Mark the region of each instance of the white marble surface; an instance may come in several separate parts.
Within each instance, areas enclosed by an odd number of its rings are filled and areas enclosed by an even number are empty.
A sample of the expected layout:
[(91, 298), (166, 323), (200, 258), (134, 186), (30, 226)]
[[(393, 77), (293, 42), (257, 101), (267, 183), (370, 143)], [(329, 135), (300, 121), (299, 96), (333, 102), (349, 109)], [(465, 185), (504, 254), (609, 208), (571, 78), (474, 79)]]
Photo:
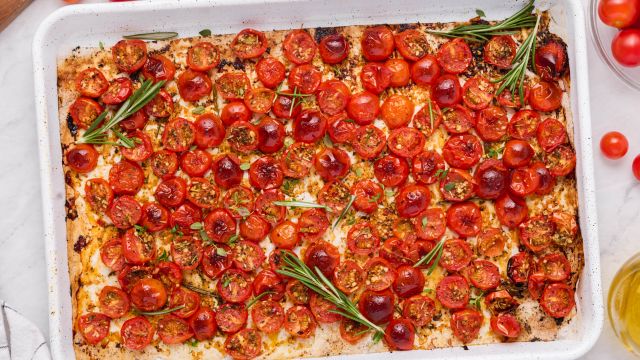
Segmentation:
[[(48, 331), (47, 296), (42, 231), (42, 213), (41, 209), (31, 56), (32, 37), (39, 23), (52, 11), (63, 4), (61, 0), (37, 0), (0, 35), (0, 170), (0, 228), (0, 297), (34, 321), (46, 336)], [(632, 177), (631, 163), (636, 154), (640, 154), (640, 93), (631, 90), (611, 74), (589, 43), (589, 52), (593, 131), (596, 145), (604, 131), (619, 130), (626, 134), (630, 142), (630, 152), (622, 160), (613, 162), (605, 159), (596, 151), (595, 160), (603, 285), (605, 293), (617, 269), (631, 254), (640, 251), (640, 239), (635, 237), (640, 231), (640, 183)], [(607, 321), (604, 330), (597, 344), (584, 359), (632, 359), (614, 337)]]

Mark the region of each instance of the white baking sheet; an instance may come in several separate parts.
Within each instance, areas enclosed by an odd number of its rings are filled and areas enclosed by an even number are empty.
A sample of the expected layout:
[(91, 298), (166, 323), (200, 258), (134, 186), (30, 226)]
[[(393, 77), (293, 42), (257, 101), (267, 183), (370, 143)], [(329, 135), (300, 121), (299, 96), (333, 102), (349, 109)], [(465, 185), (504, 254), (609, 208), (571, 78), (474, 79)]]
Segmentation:
[[(483, 9), (489, 18), (502, 19), (524, 5), (525, 1), (475, 0), (359, 0), (301, 0), (287, 1), (197, 0), (168, 2), (156, 0), (109, 4), (91, 4), (65, 7), (53, 13), (40, 25), (33, 42), (36, 103), (37, 110), (45, 237), (48, 271), (51, 349), (55, 359), (73, 359), (70, 288), (67, 265), (63, 176), (57, 105), (56, 59), (67, 55), (76, 46), (96, 46), (99, 42), (110, 43), (117, 41), (123, 34), (156, 31), (178, 31), (183, 36), (195, 36), (202, 28), (209, 28), (214, 33), (234, 33), (246, 27), (252, 27), (264, 30), (359, 24), (426, 22), (464, 20), (474, 16), (477, 8)], [(537, 3), (538, 8), (551, 9), (553, 31), (563, 37), (569, 46), (571, 77), (571, 110), (574, 121), (575, 144), (578, 158), (577, 169), (579, 200), (580, 224), (584, 240), (585, 266), (578, 285), (578, 315), (557, 341), (546, 342), (496, 344), (471, 347), (467, 350), (454, 348), (420, 351), (357, 355), (349, 358), (386, 359), (487, 359), (491, 360), (522, 359), (576, 359), (590, 349), (598, 338), (602, 327), (603, 312), (594, 182), (584, 13), (579, 0), (544, 0)]]

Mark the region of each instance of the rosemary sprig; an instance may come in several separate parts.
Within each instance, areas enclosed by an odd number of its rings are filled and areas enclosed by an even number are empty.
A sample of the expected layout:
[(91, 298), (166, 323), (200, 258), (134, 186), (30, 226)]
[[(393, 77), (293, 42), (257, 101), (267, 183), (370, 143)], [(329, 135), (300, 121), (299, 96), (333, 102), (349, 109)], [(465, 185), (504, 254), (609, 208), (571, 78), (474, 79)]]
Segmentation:
[(488, 41), (491, 36), (512, 34), (523, 28), (528, 28), (533, 27), (536, 22), (536, 17), (532, 13), (534, 9), (534, 0), (530, 0), (526, 6), (506, 19), (493, 24), (483, 23), (463, 25), (457, 26), (452, 29), (446, 31), (430, 30), (426, 30), (430, 33), (437, 35), (453, 38), (462, 38), (469, 41), (478, 42)]
[(299, 93), (297, 87), (298, 86), (294, 87), (293, 93), (289, 93), (281, 91), (279, 87), (275, 93), (278, 95), (286, 96), (292, 98), (292, 102), (290, 108), (289, 117), (291, 117), (293, 112), (294, 106), (295, 108), (296, 99), (301, 98), (301, 99), (307, 97), (312, 96), (312, 94), (307, 94)]
[(324, 209), (328, 211), (332, 211), (332, 209), (328, 206), (310, 202), (302, 201), (274, 201), (271, 203), (277, 206), (291, 207), (306, 208), (319, 208)]
[(129, 39), (150, 40), (152, 41), (157, 40), (168, 40), (174, 38), (178, 36), (178, 32), (152, 32), (150, 33), (146, 33), (126, 35), (123, 36), (124, 39)]
[(122, 141), (121, 145), (131, 148), (135, 146), (133, 139), (128, 138), (113, 128), (125, 119), (129, 117), (139, 110), (155, 97), (160, 91), (165, 82), (164, 80), (153, 84), (152, 80), (145, 80), (138, 90), (135, 91), (122, 105), (110, 119), (105, 120), (109, 112), (107, 109), (97, 117), (77, 142), (79, 143), (102, 144), (115, 144), (108, 141), (108, 131), (113, 130), (115, 135)]
[(419, 261), (414, 264), (414, 267), (418, 267), (425, 263), (427, 264), (433, 260), (433, 264), (429, 268), (427, 274), (430, 275), (434, 271), (438, 264), (441, 258), (443, 250), (443, 246), (444, 240), (439, 241), (435, 247), (428, 253), (423, 256)]
[(431, 129), (431, 133), (433, 133), (435, 132), (434, 125), (434, 115), (432, 106), (431, 99), (428, 99), (428, 108), (429, 112)]
[(359, 323), (374, 331), (374, 341), (379, 341), (384, 335), (384, 330), (364, 317), (355, 304), (343, 293), (334, 286), (323, 274), (317, 267), (314, 274), (311, 269), (298, 258), (289, 254), (284, 254), (283, 258), (285, 265), (276, 271), (280, 274), (294, 278), (298, 280), (307, 287), (328, 301), (334, 304), (339, 310), (334, 310), (333, 312)]
[(481, 309), (481, 299), (482, 301), (484, 294), (485, 296), (485, 291), (481, 291), (477, 296), (473, 297), (469, 300), (469, 304), (479, 310)]
[(524, 84), (526, 75), (526, 71), (529, 63), (534, 61), (535, 56), (536, 38), (539, 26), (540, 16), (538, 13), (534, 28), (517, 51), (512, 63), (512, 67), (506, 74), (499, 78), (491, 81), (495, 83), (502, 82), (495, 94), (498, 95), (507, 88), (514, 94), (517, 87), (519, 91), (520, 103), (524, 105)]
[(332, 227), (333, 230), (343, 218), (351, 207), (355, 199), (355, 196), (353, 195), (352, 194), (349, 200), (349, 201), (337, 219), (334, 223)]
[(250, 308), (262, 298), (266, 296), (271, 294), (275, 294), (275, 292), (273, 291), (266, 291), (256, 296), (247, 302), (245, 308), (248, 309)]
[(182, 286), (190, 290), (205, 296), (215, 297), (219, 297), (217, 293), (213, 291), (203, 289), (187, 283), (183, 283)]
[(180, 305), (173, 308), (166, 309), (155, 311), (150, 312), (146, 312), (134, 310), (134, 313), (141, 315), (151, 316), (168, 314), (181, 309), (185, 307), (185, 305)]

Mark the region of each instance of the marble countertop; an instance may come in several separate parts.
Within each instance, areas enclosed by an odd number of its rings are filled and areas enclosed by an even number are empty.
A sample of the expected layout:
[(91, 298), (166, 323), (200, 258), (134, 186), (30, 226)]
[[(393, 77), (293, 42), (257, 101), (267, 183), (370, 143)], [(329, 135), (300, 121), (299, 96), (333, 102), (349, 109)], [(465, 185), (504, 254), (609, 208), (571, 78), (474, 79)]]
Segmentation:
[[(64, 4), (61, 0), (37, 0), (0, 34), (0, 162), (0, 192), (0, 227), (3, 233), (0, 237), (0, 297), (33, 321), (47, 337), (48, 327), (46, 271), (42, 236), (43, 235), (35, 117), (31, 45), (33, 36), (39, 23), (52, 11)], [(606, 160), (596, 150), (595, 161), (602, 270), (602, 281), (605, 295), (617, 268), (630, 256), (640, 250), (640, 241), (634, 236), (640, 233), (640, 182), (634, 179), (631, 170), (632, 159), (640, 152), (640, 134), (636, 121), (640, 122), (640, 103), (637, 92), (630, 89), (613, 75), (598, 56), (589, 39), (589, 71), (591, 90), (591, 105), (594, 143), (597, 144), (603, 133), (616, 129), (626, 134), (630, 143), (630, 151), (624, 159), (614, 162)], [(606, 318), (604, 330), (596, 345), (583, 359), (632, 359), (614, 336)]]

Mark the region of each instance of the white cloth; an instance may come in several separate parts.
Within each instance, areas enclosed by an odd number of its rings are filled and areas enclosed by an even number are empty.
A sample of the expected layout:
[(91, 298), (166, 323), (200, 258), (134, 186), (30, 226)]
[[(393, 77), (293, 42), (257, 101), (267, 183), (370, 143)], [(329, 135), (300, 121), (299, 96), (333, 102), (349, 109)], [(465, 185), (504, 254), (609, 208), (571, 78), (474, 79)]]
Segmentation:
[(51, 358), (47, 343), (44, 337), (40, 331), (34, 324), (1, 300), (0, 301), (0, 360), (50, 360)]

